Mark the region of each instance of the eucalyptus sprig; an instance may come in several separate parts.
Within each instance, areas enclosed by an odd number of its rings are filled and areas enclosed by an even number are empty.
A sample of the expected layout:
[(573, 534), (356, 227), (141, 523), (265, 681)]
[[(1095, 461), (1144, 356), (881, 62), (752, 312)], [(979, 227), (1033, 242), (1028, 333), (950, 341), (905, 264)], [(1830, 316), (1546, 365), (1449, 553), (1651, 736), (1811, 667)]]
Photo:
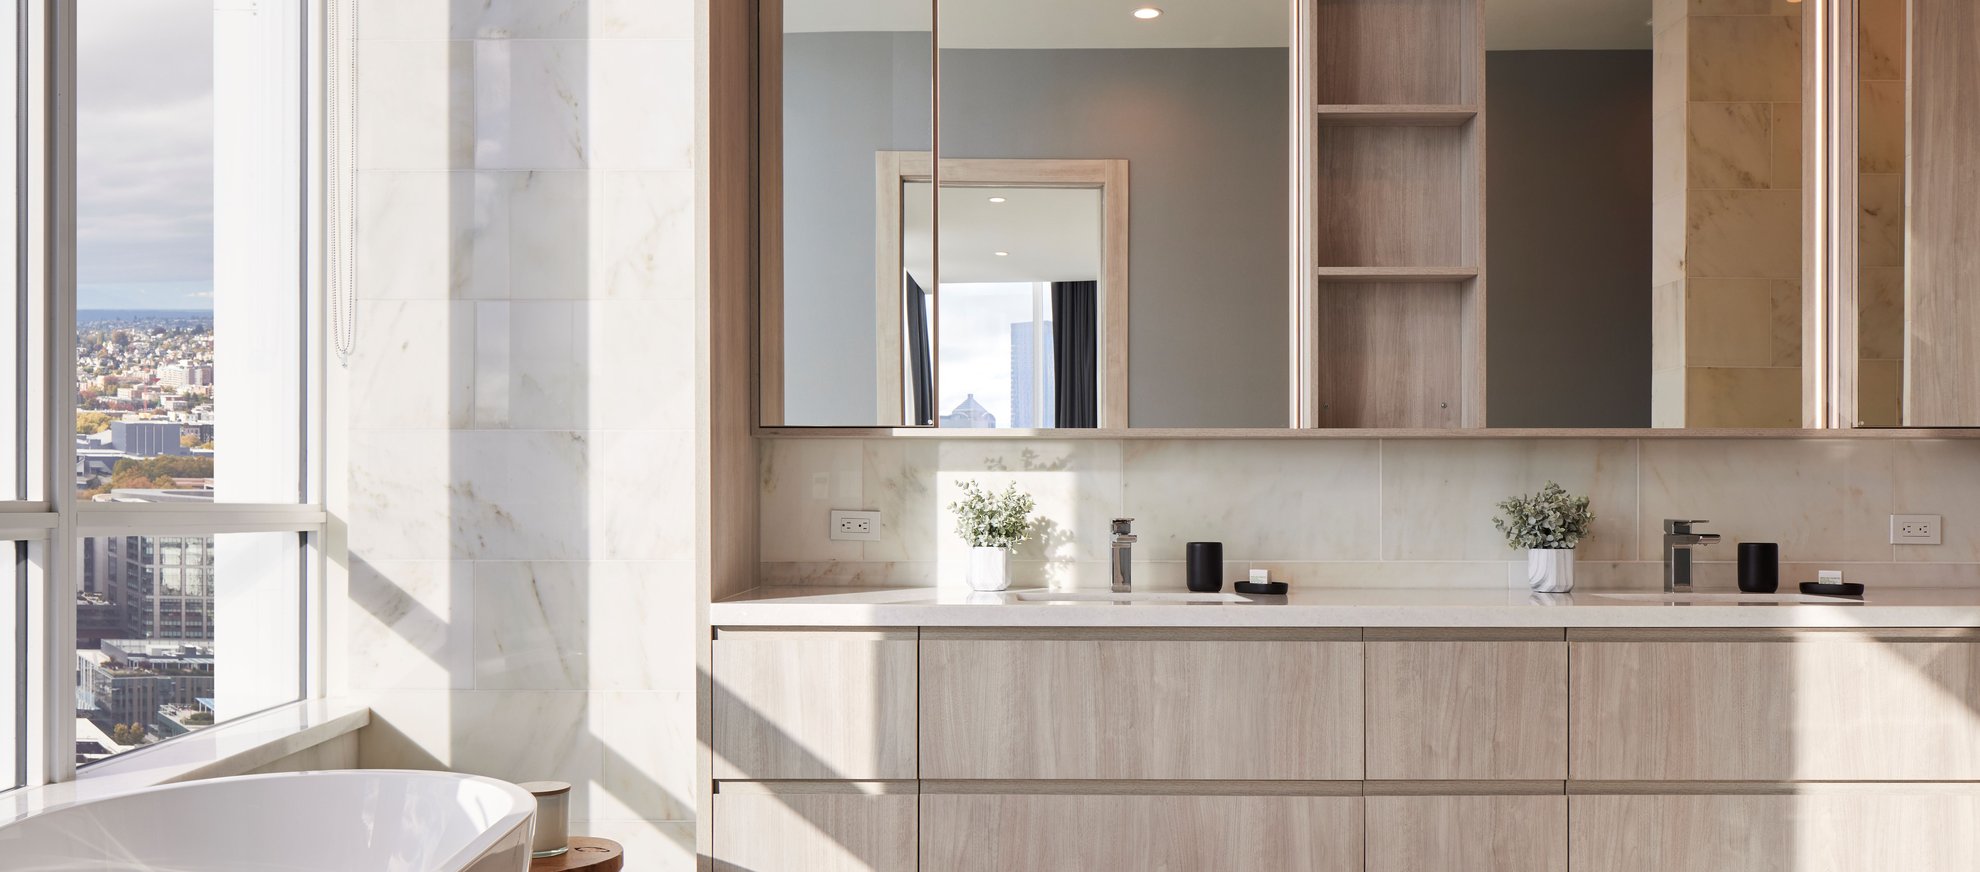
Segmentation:
[(963, 489), (963, 498), (947, 507), (957, 515), (956, 531), (971, 547), (1011, 547), (1026, 540), (1032, 521), (1031, 514), (1035, 507), (1035, 501), (1028, 493), (1020, 492), (1013, 482), (1000, 494), (991, 493), (974, 481), (957, 481)]
[(1497, 505), (1502, 515), (1493, 519), (1494, 528), (1504, 534), (1510, 547), (1517, 549), (1574, 549), (1581, 539), (1589, 536), (1594, 517), (1590, 511), (1590, 498), (1575, 496), (1549, 480), (1538, 494), (1509, 497)]

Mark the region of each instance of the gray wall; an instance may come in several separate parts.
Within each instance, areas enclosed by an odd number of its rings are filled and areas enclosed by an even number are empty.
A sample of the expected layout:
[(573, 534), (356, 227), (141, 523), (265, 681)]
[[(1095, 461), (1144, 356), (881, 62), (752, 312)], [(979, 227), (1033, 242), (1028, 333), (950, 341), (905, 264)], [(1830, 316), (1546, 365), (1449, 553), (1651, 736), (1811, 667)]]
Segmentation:
[[(1130, 163), (1130, 417), (1134, 427), (1273, 427), (1287, 423), (1286, 52), (1282, 49), (1174, 49), (1170, 50), (944, 50), (943, 57), (944, 156), (1022, 158), (1126, 158)], [(873, 417), (872, 228), (872, 150), (927, 147), (913, 83), (926, 81), (926, 35), (839, 33), (786, 36), (786, 406), (791, 422), (809, 424), (871, 423)]]
[(1650, 427), (1651, 323), (1650, 267), (1651, 149), (1651, 51), (1530, 51), (1488, 53), (1488, 424), (1494, 427)]
[(784, 84), (785, 124), (784, 205), (785, 419), (792, 424), (869, 426), (876, 423), (875, 320), (874, 153), (883, 150), (930, 150), (931, 35), (926, 33), (785, 34)]

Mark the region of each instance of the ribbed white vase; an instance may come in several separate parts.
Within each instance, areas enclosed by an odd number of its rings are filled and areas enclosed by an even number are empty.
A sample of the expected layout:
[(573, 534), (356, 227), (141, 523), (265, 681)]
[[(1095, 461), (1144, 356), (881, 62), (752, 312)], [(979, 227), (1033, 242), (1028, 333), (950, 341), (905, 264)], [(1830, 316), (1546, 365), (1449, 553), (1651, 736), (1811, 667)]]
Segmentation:
[(1564, 593), (1572, 590), (1574, 583), (1575, 553), (1574, 549), (1528, 549), (1527, 579), (1531, 590), (1541, 593)]
[(1006, 590), (1010, 585), (1009, 562), (1010, 549), (1002, 547), (973, 547), (970, 552), (968, 583), (973, 590), (990, 592)]

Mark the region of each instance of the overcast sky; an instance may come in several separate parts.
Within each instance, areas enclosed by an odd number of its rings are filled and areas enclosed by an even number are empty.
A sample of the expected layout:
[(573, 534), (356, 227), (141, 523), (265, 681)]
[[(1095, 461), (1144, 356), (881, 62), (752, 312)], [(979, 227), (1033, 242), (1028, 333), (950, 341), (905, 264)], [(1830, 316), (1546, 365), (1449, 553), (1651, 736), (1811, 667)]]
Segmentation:
[(212, 278), (213, 113), (212, 96), (212, 0), (78, 0), (77, 188), (78, 206), (78, 303), (80, 308), (210, 309)]

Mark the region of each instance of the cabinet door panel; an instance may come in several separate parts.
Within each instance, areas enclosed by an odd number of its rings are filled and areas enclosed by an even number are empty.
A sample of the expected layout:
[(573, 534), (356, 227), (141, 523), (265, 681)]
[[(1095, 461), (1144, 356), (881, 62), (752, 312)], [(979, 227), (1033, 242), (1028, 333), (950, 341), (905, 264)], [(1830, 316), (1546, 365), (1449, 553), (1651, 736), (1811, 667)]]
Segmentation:
[(1361, 798), (1329, 796), (967, 795), (922, 795), (921, 869), (949, 872), (1005, 872), (1115, 870), (1229, 870), (1233, 872), (1281, 872), (1288, 869), (1316, 872), (1361, 872)]
[(1969, 793), (1904, 793), (1905, 787), (1893, 785), (1880, 792), (1816, 795), (1612, 795), (1571, 797), (1570, 865), (1572, 869), (1606, 872), (1969, 872), (1980, 867), (1980, 795)]
[(912, 793), (875, 795), (852, 793), (825, 793), (815, 794), (719, 792), (715, 797), (714, 836), (715, 868), (724, 872), (780, 872), (797, 869), (806, 872), (912, 872), (916, 869), (917, 799)]
[(912, 779), (916, 777), (915, 722), (916, 645), (914, 631), (842, 632), (723, 631), (714, 642), (714, 765), (717, 779)]
[(1567, 777), (1567, 646), (1566, 642), (1404, 641), (1367, 642), (1368, 772), (1369, 779), (1467, 780), (1561, 780)]
[(1580, 780), (1794, 780), (1931, 781), (1980, 779), (1980, 643), (1849, 641), (1742, 642), (1572, 642), (1571, 777)]
[(929, 638), (923, 641), (921, 695), (922, 777), (933, 779), (1228, 779), (1359, 780), (1362, 772), (1362, 681), (1359, 642), (1251, 641), (994, 640)]
[(1568, 804), (1565, 795), (1526, 796), (1373, 796), (1366, 798), (1366, 872), (1565, 872), (1567, 865)]

